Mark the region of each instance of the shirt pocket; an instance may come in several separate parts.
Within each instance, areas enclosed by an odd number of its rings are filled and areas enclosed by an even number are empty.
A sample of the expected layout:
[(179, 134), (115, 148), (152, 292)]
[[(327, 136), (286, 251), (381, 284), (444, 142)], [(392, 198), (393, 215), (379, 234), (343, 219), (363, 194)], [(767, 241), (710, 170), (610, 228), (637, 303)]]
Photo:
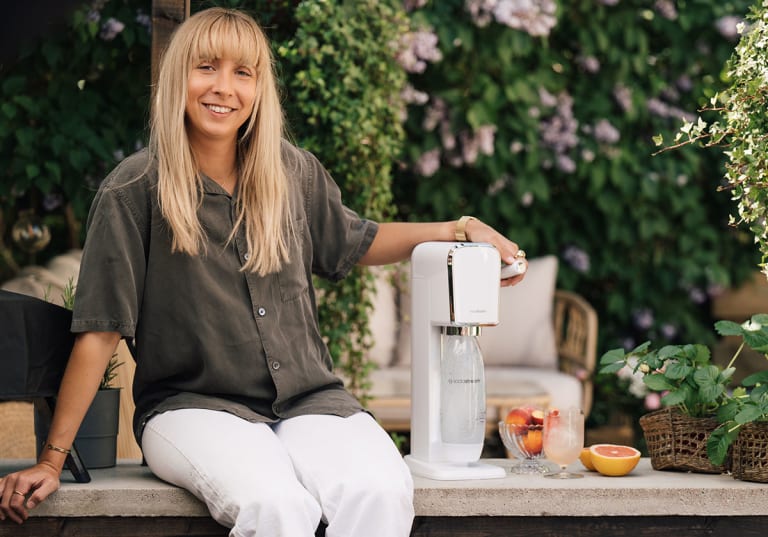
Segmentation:
[(295, 234), (291, 241), (290, 256), (290, 261), (284, 264), (278, 275), (281, 298), (283, 302), (293, 301), (306, 293), (309, 287), (309, 282), (304, 259), (304, 252), (308, 245), (304, 244), (306, 239), (305, 222), (302, 218), (293, 222)]

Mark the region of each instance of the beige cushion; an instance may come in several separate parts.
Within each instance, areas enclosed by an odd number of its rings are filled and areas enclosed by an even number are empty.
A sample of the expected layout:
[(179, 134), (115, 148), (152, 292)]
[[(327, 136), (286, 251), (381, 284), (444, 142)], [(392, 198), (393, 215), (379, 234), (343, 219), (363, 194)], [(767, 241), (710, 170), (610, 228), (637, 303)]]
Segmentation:
[(558, 358), (552, 318), (552, 313), (558, 265), (555, 255), (530, 259), (528, 271), (523, 281), (514, 286), (502, 288), (500, 298), (499, 325), (494, 327), (483, 327), (479, 342), (486, 366), (506, 366), (510, 365), (554, 369), (558, 368)]

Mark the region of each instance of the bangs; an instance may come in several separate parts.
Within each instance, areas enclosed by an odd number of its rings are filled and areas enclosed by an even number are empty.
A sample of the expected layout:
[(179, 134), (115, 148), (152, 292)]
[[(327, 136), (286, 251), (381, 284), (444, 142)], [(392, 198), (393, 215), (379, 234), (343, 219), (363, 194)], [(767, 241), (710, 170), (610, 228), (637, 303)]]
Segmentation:
[(231, 59), (240, 65), (252, 67), (258, 69), (261, 64), (260, 60), (265, 54), (264, 48), (267, 44), (260, 37), (258, 31), (246, 21), (238, 17), (225, 14), (210, 21), (207, 28), (200, 28), (199, 36), (192, 48), (190, 60), (193, 64), (204, 60), (212, 60), (224, 58)]

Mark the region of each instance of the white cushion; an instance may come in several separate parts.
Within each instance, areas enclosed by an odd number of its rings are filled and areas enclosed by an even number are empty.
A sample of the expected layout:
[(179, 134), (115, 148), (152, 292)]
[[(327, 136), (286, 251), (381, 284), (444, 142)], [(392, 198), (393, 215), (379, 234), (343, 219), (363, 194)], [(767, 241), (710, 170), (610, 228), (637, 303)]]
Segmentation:
[(368, 356), (377, 366), (381, 368), (390, 366), (396, 359), (396, 348), (398, 325), (397, 301), (396, 290), (392, 283), (392, 271), (382, 267), (370, 267), (375, 279), (375, 293), (372, 299), (372, 308), (369, 318), (369, 326), (372, 336), (372, 347), (368, 352)]
[(514, 286), (502, 288), (500, 293), (499, 325), (494, 327), (484, 327), (478, 339), (486, 366), (504, 366), (511, 365), (553, 369), (558, 368), (558, 358), (552, 318), (552, 314), (558, 264), (556, 256), (545, 256), (529, 260), (529, 269), (523, 281)]

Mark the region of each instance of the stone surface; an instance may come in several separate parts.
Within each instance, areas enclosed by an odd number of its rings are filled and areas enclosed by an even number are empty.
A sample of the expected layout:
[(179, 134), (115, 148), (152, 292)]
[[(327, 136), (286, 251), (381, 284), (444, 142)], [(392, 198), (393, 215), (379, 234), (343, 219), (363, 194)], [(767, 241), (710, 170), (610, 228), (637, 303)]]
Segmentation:
[[(768, 485), (735, 480), (731, 476), (654, 471), (648, 459), (642, 459), (634, 471), (625, 477), (605, 477), (585, 470), (583, 479), (555, 480), (536, 475), (524, 476), (511, 475), (500, 479), (465, 481), (437, 481), (415, 477), (415, 506), (417, 516), (437, 517), (490, 516), (663, 516), (678, 515), (701, 516), (735, 516), (764, 515), (768, 501)], [(153, 477), (147, 468), (134, 463), (125, 463), (111, 469), (93, 470), (91, 484), (76, 484), (65, 470), (61, 489), (33, 512), (33, 516), (48, 517), (125, 516), (208, 517), (208, 511), (202, 503), (189, 493)], [(24, 466), (32, 461), (0, 460), (0, 476)], [(515, 462), (505, 459), (488, 459), (489, 463), (507, 466)], [(571, 470), (582, 471), (577, 462)]]

